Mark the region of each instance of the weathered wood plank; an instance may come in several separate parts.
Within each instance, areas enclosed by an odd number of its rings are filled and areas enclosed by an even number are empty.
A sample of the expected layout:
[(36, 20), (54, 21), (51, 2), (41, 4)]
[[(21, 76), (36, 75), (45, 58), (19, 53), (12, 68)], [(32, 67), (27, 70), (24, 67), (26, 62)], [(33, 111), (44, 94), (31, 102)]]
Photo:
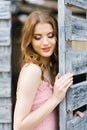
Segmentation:
[(7, 72), (5, 71), (10, 71), (11, 69), (11, 47), (9, 46), (1, 46), (0, 49), (0, 72), (4, 71)]
[(78, 18), (74, 17), (72, 17), (72, 40), (78, 40), (83, 41), (87, 41), (87, 19)]
[(0, 29), (3, 28), (10, 28), (11, 30), (11, 20), (9, 19), (3, 19), (5, 20), (1, 19), (0, 20)]
[[(9, 88), (11, 85), (11, 79), (10, 79), (6, 82), (7, 81), (3, 82), (1, 80), (0, 84), (0, 88)], [(1, 92), (1, 91), (0, 90), (0, 92)]]
[(66, 40), (74, 40), (77, 41), (75, 40), (82, 41), (87, 41), (87, 19), (84, 19), (76, 17), (71, 15), (71, 17), (68, 13), (66, 20), (65, 25), (66, 23), (65, 32), (66, 30), (65, 37), (66, 35)]
[(12, 121), (11, 116), (11, 105), (7, 105), (9, 104), (1, 106), (0, 107), (0, 123), (11, 123), (11, 119)]
[(67, 5), (74, 6), (78, 8), (83, 8), (81, 9), (87, 10), (87, 0), (65, 0), (65, 4)]
[(2, 84), (6, 83), (11, 82), (11, 72), (0, 72), (0, 83), (4, 83)]
[(79, 129), (83, 130), (87, 130), (87, 111), (83, 113), (85, 114), (84, 118), (76, 117), (71, 120), (67, 122), (67, 130), (81, 130)]
[(67, 94), (67, 111), (72, 111), (76, 109), (81, 107), (82, 106), (86, 105), (87, 103), (87, 81), (83, 82), (82, 82), (75, 85), (72, 85), (69, 90)]
[(9, 87), (4, 87), (4, 84), (3, 87), (0, 87), (0, 97), (11, 97), (11, 87), (10, 89), (11, 84)]
[(11, 130), (12, 128), (12, 124), (10, 123), (0, 123), (0, 130)]
[[(58, 13), (58, 22), (59, 26), (58, 24), (59, 28), (59, 35), (58, 33), (59, 41), (59, 46), (58, 44), (59, 50), (59, 71), (60, 75), (66, 74), (65, 73), (65, 45), (66, 47), (65, 38), (65, 29), (64, 31), (65, 27), (64, 29), (65, 23), (64, 25), (65, 17), (65, 7), (64, 0), (58, 0), (58, 10), (59, 8)], [(61, 103), (59, 107), (60, 122), (59, 120), (60, 124), (59, 123), (60, 126), (60, 130), (66, 130), (66, 117), (67, 119), (66, 114), (66, 97)]]
[(86, 73), (87, 71), (87, 51), (67, 51), (66, 54), (66, 72), (74, 72), (72, 73), (77, 74)]
[(11, 2), (9, 1), (0, 1), (0, 19), (6, 19), (11, 18), (10, 8), (11, 4)]
[(10, 38), (10, 28), (0, 28), (0, 40), (6, 40)]
[(0, 97), (0, 106), (12, 105), (11, 104), (11, 98), (9, 97), (10, 98), (6, 97)]
[(5, 38), (7, 39), (0, 39), (0, 46), (9, 46), (11, 43), (11, 39), (9, 38)]

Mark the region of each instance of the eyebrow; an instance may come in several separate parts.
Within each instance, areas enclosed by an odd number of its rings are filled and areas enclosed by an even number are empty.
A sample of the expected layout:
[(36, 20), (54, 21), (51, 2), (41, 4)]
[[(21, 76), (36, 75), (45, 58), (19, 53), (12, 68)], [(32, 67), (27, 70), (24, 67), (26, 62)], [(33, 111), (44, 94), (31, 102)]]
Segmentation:
[[(47, 35), (51, 33), (54, 33), (54, 31), (47, 33)], [(32, 34), (35, 35), (43, 35), (41, 34), (35, 33), (37, 34)]]

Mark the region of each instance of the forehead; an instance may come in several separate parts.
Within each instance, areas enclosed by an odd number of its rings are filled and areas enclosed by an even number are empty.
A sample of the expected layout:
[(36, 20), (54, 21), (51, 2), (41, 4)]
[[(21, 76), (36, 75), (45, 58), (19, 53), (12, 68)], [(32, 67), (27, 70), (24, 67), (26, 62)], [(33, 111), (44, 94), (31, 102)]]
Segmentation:
[(35, 26), (34, 33), (37, 34), (46, 33), (53, 32), (53, 29), (51, 24), (47, 23), (39, 23)]

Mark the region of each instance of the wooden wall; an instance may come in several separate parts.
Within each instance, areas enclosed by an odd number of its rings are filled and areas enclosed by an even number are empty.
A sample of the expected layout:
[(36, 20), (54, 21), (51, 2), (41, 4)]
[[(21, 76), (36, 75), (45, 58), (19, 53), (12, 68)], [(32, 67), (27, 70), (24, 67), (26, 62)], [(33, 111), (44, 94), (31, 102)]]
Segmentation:
[[(79, 129), (83, 130), (87, 130), (87, 21), (86, 17), (87, 5), (87, 0), (58, 0), (58, 13), (59, 31), (59, 71), (60, 75), (62, 75), (68, 72), (72, 72), (74, 75), (74, 81), (73, 85), (71, 85), (67, 93), (67, 95), (63, 101), (60, 105), (60, 117), (59, 115), (60, 121), (60, 130), (79, 130)], [(84, 10), (85, 14), (83, 17), (77, 14), (78, 15), (74, 15), (73, 10), (74, 9), (79, 9)], [(79, 110), (81, 111), (85, 114), (84, 118), (76, 117), (73, 116), (75, 112), (75, 111)]]
[(8, 1), (0, 1), (0, 130), (11, 130), (11, 119), (12, 121), (11, 116), (11, 33), (10, 35), (11, 29), (11, 17), (10, 6), (10, 2)]

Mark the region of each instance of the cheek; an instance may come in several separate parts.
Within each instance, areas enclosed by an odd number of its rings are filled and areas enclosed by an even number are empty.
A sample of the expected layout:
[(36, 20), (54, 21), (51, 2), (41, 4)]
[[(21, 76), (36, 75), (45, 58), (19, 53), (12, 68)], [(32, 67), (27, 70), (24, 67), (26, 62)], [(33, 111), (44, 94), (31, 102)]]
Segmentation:
[(32, 43), (31, 43), (33, 48), (35, 52), (39, 52), (38, 51), (40, 47), (39, 43), (33, 40)]
[(57, 38), (53, 39), (52, 43), (55, 48), (56, 44), (56, 39)]

